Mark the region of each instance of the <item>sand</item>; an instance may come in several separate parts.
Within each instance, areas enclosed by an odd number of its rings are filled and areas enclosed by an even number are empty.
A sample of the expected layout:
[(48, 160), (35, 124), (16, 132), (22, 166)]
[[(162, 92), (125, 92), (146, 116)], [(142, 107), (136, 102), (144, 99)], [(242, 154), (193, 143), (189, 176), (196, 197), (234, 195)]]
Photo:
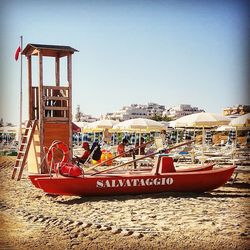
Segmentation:
[(241, 173), (234, 184), (230, 182), (224, 186), (212, 192), (202, 194), (164, 193), (158, 194), (115, 196), (117, 197), (94, 197), (88, 198), (84, 197), (50, 196), (35, 188), (27, 178), (26, 170), (22, 179), (18, 182), (11, 179), (12, 167), (15, 159), (11, 157), (1, 157), (0, 175), (1, 179), (0, 186), (0, 226), (0, 249), (227, 249), (250, 249), (249, 201), (250, 203), (249, 176)]

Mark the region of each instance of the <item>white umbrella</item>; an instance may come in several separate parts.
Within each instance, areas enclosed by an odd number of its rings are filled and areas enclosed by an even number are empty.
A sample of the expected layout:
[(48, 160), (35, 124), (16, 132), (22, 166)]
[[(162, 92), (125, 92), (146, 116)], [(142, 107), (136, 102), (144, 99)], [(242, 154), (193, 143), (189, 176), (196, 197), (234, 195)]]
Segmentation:
[(232, 119), (230, 123), (228, 124), (231, 126), (235, 127), (236, 129), (236, 133), (235, 138), (236, 136), (235, 146), (236, 148), (237, 141), (236, 143), (237, 139), (237, 131), (240, 130), (249, 130), (250, 128), (250, 113), (249, 113), (242, 115), (236, 118)]
[(229, 125), (222, 125), (220, 126), (214, 131), (219, 132), (230, 131), (234, 129), (234, 127)]
[(231, 126), (238, 127), (236, 128), (243, 129), (250, 129), (250, 113), (247, 113), (247, 114), (240, 116), (231, 120), (232, 121), (228, 124)]
[(88, 124), (83, 130), (83, 132), (93, 132), (94, 134), (94, 139), (95, 141), (96, 132), (102, 132), (106, 130), (107, 129), (109, 130), (113, 128), (113, 127), (117, 122), (117, 121), (105, 119), (101, 120), (99, 120)]
[(205, 137), (205, 128), (217, 126), (222, 125), (228, 125), (230, 121), (230, 119), (220, 114), (211, 113), (207, 112), (200, 112), (202, 113), (197, 113), (185, 116), (180, 118), (175, 121), (175, 126), (178, 127), (192, 127), (196, 128), (197, 127), (201, 127), (203, 131), (202, 132), (202, 139), (203, 137), (202, 144), (202, 154), (204, 157)]
[(146, 132), (159, 131), (165, 128), (165, 126), (159, 122), (150, 119), (144, 118), (134, 118), (136, 119), (132, 119), (121, 122), (117, 124), (113, 127), (114, 130), (118, 130), (126, 132)]
[[(160, 131), (164, 129), (165, 127), (164, 125), (159, 122), (150, 119), (144, 118), (134, 118), (136, 119), (132, 119), (121, 122), (115, 125), (113, 128), (115, 130), (126, 132), (135, 132), (139, 133), (156, 131)], [(139, 135), (139, 145), (141, 144), (141, 140), (140, 142), (141, 137)], [(139, 149), (139, 155), (140, 153), (140, 147)]]
[(229, 124), (230, 120), (230, 119), (220, 114), (211, 113), (207, 112), (200, 112), (202, 113), (197, 113), (185, 116), (182, 117), (176, 120), (175, 121), (175, 126), (178, 127), (210, 127)]
[(101, 120), (99, 120), (88, 124), (84, 129), (84, 131), (97, 132), (101, 132), (106, 129), (110, 129), (114, 127), (113, 126), (117, 123), (117, 121), (105, 119)]

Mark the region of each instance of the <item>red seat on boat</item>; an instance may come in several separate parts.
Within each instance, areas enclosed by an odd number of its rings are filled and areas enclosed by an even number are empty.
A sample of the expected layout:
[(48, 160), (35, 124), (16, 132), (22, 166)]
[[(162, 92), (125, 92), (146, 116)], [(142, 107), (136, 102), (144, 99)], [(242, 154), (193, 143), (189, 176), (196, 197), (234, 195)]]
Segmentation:
[(159, 173), (165, 173), (176, 172), (176, 170), (174, 166), (174, 162), (172, 157), (166, 156), (162, 156), (160, 166)]

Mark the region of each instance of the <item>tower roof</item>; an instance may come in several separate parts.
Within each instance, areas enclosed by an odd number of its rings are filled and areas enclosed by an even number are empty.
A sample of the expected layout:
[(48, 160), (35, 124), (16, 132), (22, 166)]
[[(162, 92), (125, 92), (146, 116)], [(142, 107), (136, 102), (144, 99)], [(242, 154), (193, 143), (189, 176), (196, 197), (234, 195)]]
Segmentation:
[(58, 56), (61, 57), (66, 56), (69, 54), (74, 54), (72, 53), (77, 52), (79, 51), (69, 46), (55, 45), (34, 44), (33, 44), (29, 43), (24, 49), (22, 52), (22, 54), (27, 56), (32, 55), (38, 56), (38, 52), (41, 52), (43, 56), (58, 57)]

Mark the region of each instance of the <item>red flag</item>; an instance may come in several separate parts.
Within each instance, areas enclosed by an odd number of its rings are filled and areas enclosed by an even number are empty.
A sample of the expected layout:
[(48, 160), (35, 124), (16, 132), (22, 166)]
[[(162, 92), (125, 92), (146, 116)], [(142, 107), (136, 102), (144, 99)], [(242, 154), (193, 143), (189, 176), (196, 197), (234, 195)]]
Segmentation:
[(20, 46), (19, 46), (16, 51), (15, 54), (15, 60), (17, 61), (19, 57), (19, 52), (20, 54), (21, 50)]

